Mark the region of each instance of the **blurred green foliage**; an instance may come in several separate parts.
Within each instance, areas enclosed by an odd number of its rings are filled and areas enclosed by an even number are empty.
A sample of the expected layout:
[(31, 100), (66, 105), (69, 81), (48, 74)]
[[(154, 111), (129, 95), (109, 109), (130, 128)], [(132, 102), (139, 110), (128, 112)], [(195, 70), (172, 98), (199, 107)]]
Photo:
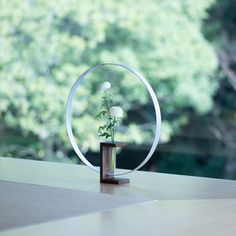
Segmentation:
[[(118, 1), (112, 0), (97, 1), (85, 0), (66, 0), (62, 1), (50, 0), (25, 0), (21, 1), (9, 0), (0, 0), (0, 111), (1, 127), (19, 133), (34, 142), (38, 142), (44, 147), (38, 151), (38, 155), (46, 159), (55, 154), (55, 150), (67, 157), (70, 147), (66, 133), (64, 116), (66, 99), (73, 83), (82, 72), (92, 66), (104, 62), (118, 62), (132, 66), (141, 71), (153, 87), (160, 102), (163, 119), (162, 134), (161, 138), (162, 142), (168, 142), (181, 126), (188, 123), (190, 114), (204, 114), (212, 109), (212, 97), (219, 84), (212, 76), (217, 66), (217, 60), (213, 49), (203, 36), (201, 31), (203, 19), (207, 18), (207, 8), (212, 4), (214, 0), (200, 0), (196, 1), (180, 0)], [(94, 75), (94, 79), (86, 84), (80, 94), (87, 100), (91, 93), (91, 102), (90, 107), (79, 107), (81, 116), (75, 116), (78, 132), (78, 140), (84, 150), (96, 149), (97, 136), (88, 134), (88, 126), (91, 131), (97, 130), (98, 124), (91, 115), (97, 108), (93, 102), (98, 96), (94, 93), (99, 82), (99, 75)], [(123, 80), (118, 101), (125, 106), (124, 98), (129, 97), (131, 102), (141, 103), (140, 111), (143, 105), (151, 105), (145, 92), (137, 91), (132, 80), (121, 74)], [(129, 139), (138, 142), (145, 142), (145, 135), (140, 135), (140, 128), (129, 122)], [(105, 81), (110, 79), (109, 71), (102, 76)], [(132, 106), (123, 107), (128, 113)]]

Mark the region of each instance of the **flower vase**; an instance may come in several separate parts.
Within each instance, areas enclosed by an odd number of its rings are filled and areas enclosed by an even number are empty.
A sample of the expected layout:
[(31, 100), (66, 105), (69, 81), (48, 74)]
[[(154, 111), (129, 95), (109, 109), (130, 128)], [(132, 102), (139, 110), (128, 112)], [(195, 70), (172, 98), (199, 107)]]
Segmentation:
[(125, 146), (125, 143), (115, 142), (116, 143), (107, 142), (104, 142), (100, 143), (100, 183), (118, 184), (129, 183), (129, 179), (123, 178), (119, 178), (115, 177), (116, 161), (116, 148)]

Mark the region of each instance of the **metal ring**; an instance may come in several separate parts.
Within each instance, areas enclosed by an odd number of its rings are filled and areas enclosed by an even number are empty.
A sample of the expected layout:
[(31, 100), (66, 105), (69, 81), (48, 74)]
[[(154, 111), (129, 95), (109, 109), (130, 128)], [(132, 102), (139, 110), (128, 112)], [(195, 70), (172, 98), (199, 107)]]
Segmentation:
[(136, 70), (125, 65), (113, 63), (103, 63), (90, 68), (80, 75), (80, 77), (76, 80), (71, 89), (68, 98), (66, 106), (66, 123), (67, 133), (71, 144), (74, 150), (78, 156), (88, 167), (97, 172), (100, 173), (100, 167), (97, 167), (91, 164), (82, 153), (78, 147), (75, 140), (72, 129), (71, 122), (72, 101), (77, 88), (86, 76), (94, 70), (99, 67), (112, 65), (113, 66), (117, 66), (126, 69), (133, 74), (143, 83), (145, 87), (148, 91), (151, 97), (154, 106), (155, 112), (156, 124), (155, 137), (152, 145), (149, 152), (145, 158), (142, 163), (132, 170), (127, 171), (123, 173), (113, 175), (115, 176), (127, 174), (139, 169), (144, 166), (151, 157), (155, 150), (157, 146), (159, 140), (161, 127), (161, 116), (159, 104), (155, 94), (152, 88), (145, 78), (137, 71)]

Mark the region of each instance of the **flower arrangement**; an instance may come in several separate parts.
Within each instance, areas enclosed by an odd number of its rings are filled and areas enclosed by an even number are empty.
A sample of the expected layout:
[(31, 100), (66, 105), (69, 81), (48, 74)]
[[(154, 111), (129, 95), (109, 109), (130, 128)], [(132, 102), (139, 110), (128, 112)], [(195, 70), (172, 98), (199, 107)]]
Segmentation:
[(103, 94), (102, 100), (102, 104), (98, 113), (96, 116), (97, 119), (104, 119), (106, 123), (103, 125), (99, 126), (98, 131), (99, 136), (109, 139), (110, 138), (112, 143), (116, 142), (115, 141), (115, 129), (117, 125), (121, 120), (123, 116), (123, 109), (117, 106), (113, 106), (113, 102), (111, 98), (111, 95), (109, 95), (108, 91), (111, 87), (111, 83), (107, 81), (108, 82), (104, 82), (101, 86), (100, 89)]

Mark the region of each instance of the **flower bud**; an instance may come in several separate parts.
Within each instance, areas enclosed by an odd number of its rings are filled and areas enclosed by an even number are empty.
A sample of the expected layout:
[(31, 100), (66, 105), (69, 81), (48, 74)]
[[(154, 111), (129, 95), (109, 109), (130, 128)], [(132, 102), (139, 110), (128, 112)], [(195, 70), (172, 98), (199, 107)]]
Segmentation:
[(104, 92), (109, 89), (111, 88), (111, 83), (107, 81), (103, 83), (100, 88), (101, 91)]
[(112, 106), (110, 109), (110, 111), (109, 111), (111, 116), (113, 117), (122, 118), (123, 116), (123, 111), (120, 107), (116, 106)]

